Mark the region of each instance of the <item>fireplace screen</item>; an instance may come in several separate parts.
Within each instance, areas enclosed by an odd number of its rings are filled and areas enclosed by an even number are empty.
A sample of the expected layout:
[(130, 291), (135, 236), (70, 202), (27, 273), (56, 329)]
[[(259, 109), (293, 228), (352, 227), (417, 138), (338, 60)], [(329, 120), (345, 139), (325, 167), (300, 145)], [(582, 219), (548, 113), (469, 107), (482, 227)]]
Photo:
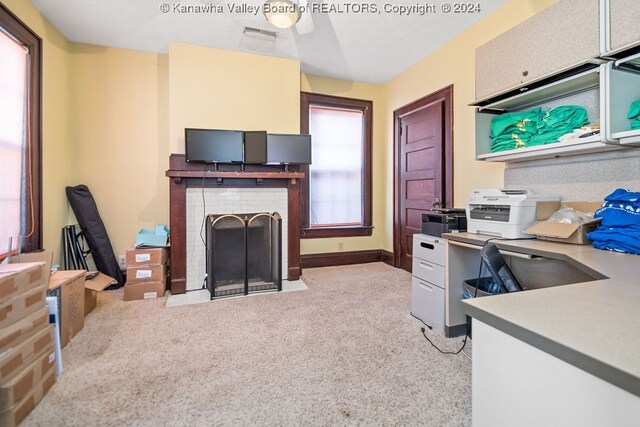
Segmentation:
[(245, 295), (255, 292), (282, 290), (282, 221), (279, 213), (256, 213), (254, 214), (211, 214), (207, 216), (206, 227), (206, 257), (207, 285), (212, 299), (226, 296)]

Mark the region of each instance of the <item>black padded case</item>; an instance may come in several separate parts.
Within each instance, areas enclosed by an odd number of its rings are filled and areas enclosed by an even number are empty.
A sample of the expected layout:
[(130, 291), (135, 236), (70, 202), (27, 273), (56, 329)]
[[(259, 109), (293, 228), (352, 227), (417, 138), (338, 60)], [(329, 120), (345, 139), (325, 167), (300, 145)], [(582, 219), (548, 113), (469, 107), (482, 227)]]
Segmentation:
[(118, 283), (117, 287), (124, 285), (124, 278), (119, 266), (111, 244), (110, 240), (94, 199), (89, 189), (86, 185), (78, 185), (66, 187), (66, 191), (67, 197), (80, 226), (90, 250), (92, 256), (97, 270), (104, 274), (114, 278)]

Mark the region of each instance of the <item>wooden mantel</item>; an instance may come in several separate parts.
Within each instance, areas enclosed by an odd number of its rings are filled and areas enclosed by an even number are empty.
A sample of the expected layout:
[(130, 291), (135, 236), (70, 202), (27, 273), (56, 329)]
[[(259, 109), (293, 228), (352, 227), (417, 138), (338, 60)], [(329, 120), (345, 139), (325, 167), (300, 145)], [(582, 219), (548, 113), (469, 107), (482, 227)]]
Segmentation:
[(173, 179), (192, 178), (206, 179), (210, 178), (221, 179), (255, 179), (259, 180), (268, 179), (290, 179), (293, 184), (295, 184), (297, 179), (304, 177), (304, 173), (298, 172), (288, 172), (284, 171), (278, 172), (250, 171), (219, 171), (203, 170), (199, 171), (187, 170), (168, 170), (165, 175)]
[(300, 180), (306, 175), (298, 170), (284, 171), (270, 166), (258, 165), (246, 165), (244, 172), (240, 170), (238, 165), (220, 165), (218, 170), (213, 170), (213, 165), (198, 163), (187, 163), (183, 154), (171, 154), (169, 159), (170, 167), (166, 172), (166, 176), (170, 178), (170, 218), (171, 244), (170, 289), (172, 294), (186, 293), (186, 198), (187, 188), (216, 187), (257, 188), (287, 188), (288, 200), (288, 263), (287, 280), (298, 280), (301, 274), (300, 257), (300, 202)]

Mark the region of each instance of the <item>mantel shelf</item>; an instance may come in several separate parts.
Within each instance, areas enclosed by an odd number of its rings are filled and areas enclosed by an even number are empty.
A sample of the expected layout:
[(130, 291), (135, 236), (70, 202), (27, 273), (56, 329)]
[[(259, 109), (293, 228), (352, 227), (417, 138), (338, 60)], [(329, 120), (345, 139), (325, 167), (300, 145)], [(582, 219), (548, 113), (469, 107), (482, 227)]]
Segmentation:
[(258, 172), (254, 171), (204, 171), (182, 170), (166, 170), (166, 176), (172, 178), (203, 178), (222, 179), (226, 178), (231, 179), (290, 179), (294, 184), (296, 179), (300, 179), (304, 178), (305, 174), (301, 172), (287, 172), (283, 171), (279, 172), (266, 172), (262, 171)]

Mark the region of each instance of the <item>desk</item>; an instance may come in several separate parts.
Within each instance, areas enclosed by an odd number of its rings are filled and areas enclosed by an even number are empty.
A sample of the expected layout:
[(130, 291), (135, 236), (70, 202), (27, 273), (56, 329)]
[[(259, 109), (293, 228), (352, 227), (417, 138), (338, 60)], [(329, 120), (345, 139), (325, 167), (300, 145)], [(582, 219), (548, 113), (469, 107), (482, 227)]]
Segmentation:
[[(592, 278), (563, 286), (553, 286), (522, 292), (464, 301), (460, 304), (462, 312), (473, 318), (473, 426), (514, 424), (565, 425), (632, 425), (640, 421), (640, 262), (640, 256), (601, 251), (589, 246), (527, 240), (523, 241), (494, 241), (499, 249), (527, 256), (538, 256), (562, 262), (555, 267), (572, 271), (568, 276), (575, 278), (582, 274)], [(478, 262), (466, 267), (457, 263), (478, 259), (477, 249), (490, 237), (465, 233), (442, 235), (449, 240), (449, 278), (451, 286), (461, 273), (475, 272), (466, 278), (477, 276)], [(549, 283), (557, 281), (557, 274), (546, 272)]]

